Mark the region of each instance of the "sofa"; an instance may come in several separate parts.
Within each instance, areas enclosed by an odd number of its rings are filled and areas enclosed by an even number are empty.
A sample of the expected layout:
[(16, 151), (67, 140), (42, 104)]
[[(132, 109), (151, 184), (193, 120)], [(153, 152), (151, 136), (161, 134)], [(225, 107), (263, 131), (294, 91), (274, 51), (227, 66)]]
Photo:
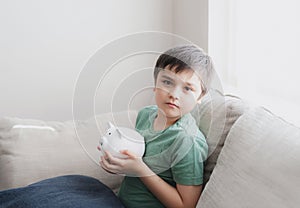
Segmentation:
[[(299, 207), (300, 201), (300, 132), (299, 128), (278, 117), (263, 107), (253, 106), (233, 95), (224, 95), (217, 91), (211, 91), (203, 99), (201, 104), (194, 109), (192, 113), (200, 129), (206, 137), (209, 148), (209, 155), (205, 163), (204, 179), (205, 183), (204, 189), (196, 207), (202, 208), (269, 207), (275, 208), (291, 207)], [(85, 120), (72, 120), (63, 122), (7, 117), (0, 118), (0, 190), (4, 190), (26, 186), (35, 182), (52, 177), (72, 174), (89, 176), (99, 180), (116, 193), (124, 176), (110, 174), (104, 171), (98, 164), (99, 152), (96, 147), (107, 126), (108, 121), (120, 126), (134, 128), (135, 119), (137, 114), (137, 110), (99, 114)]]

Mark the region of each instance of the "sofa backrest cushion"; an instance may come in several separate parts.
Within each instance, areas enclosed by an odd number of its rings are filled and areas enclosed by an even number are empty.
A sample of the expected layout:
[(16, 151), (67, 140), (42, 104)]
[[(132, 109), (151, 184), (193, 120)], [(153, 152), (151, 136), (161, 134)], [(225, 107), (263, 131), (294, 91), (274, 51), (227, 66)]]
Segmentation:
[(210, 178), (198, 203), (198, 207), (206, 208), (229, 207), (233, 208), (246, 207), (271, 207), (275, 208), (288, 207), (298, 207), (300, 203), (300, 199), (299, 195), (300, 191), (300, 129), (288, 123), (262, 108), (255, 108), (242, 115), (234, 125), (229, 133), (219, 157), (217, 164)]
[(100, 137), (104, 132), (107, 126), (109, 120), (117, 125), (131, 127), (130, 124), (135, 122), (136, 112), (130, 111), (111, 114), (103, 114), (84, 121), (49, 122), (38, 120), (14, 118), (4, 118), (0, 119), (0, 190), (24, 186), (37, 181), (55, 176), (71, 174), (81, 174), (97, 178), (114, 190), (118, 189), (123, 177), (118, 175), (109, 174), (100, 167), (98, 163), (100, 154), (97, 147)]
[(203, 99), (200, 105), (194, 109), (192, 113), (200, 129), (206, 137), (209, 149), (208, 150), (208, 157), (205, 163), (204, 176), (204, 183), (207, 183), (212, 172), (217, 162), (218, 157), (221, 151), (228, 133), (232, 126), (239, 117), (249, 108), (248, 104), (241, 99), (235, 96), (229, 95), (224, 95), (217, 91), (211, 90)]
[[(134, 128), (137, 112), (132, 111), (110, 114), (102, 114), (88, 120), (60, 122), (47, 122), (39, 120), (12, 118), (6, 118), (0, 119), (0, 162), (1, 167), (0, 176), (0, 189), (23, 186), (35, 181), (46, 178), (63, 174), (80, 173), (96, 177), (107, 183), (106, 178), (107, 174), (100, 171), (97, 164), (99, 159), (99, 152), (95, 149), (99, 139), (104, 133), (109, 120), (117, 125)], [(229, 130), (240, 115), (247, 109), (247, 105), (243, 101), (237, 97), (228, 95), (224, 96), (217, 91), (210, 91), (208, 95), (204, 97), (201, 104), (195, 108), (192, 114), (194, 116), (199, 127), (206, 137), (209, 148), (209, 156), (205, 163), (204, 178), (204, 182), (207, 182), (214, 168)], [(48, 126), (56, 130), (27, 128), (19, 129), (18, 128), (12, 129), (14, 125)], [(118, 182), (108, 185), (115, 188)], [(46, 158), (49, 159), (48, 163), (42, 161)]]

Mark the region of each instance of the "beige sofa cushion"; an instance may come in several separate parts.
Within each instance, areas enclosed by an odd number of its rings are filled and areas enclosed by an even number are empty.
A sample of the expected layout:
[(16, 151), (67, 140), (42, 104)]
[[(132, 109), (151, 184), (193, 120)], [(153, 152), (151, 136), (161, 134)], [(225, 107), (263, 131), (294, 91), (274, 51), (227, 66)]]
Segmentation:
[(203, 99), (200, 105), (193, 110), (192, 115), (194, 116), (199, 127), (206, 137), (209, 149), (208, 150), (208, 157), (205, 163), (204, 176), (204, 184), (208, 181), (211, 174), (217, 162), (218, 157), (221, 151), (228, 133), (230, 129), (237, 119), (249, 108), (248, 104), (244, 102), (239, 98), (235, 96), (229, 95), (224, 95), (217, 91), (211, 90)]
[(111, 121), (119, 125), (127, 126), (131, 123), (135, 123), (136, 112), (121, 112), (114, 114), (105, 114), (83, 121), (77, 121), (75, 126), (73, 121), (61, 122), (47, 122), (38, 120), (34, 120), (14, 118), (0, 118), (0, 190), (24, 186), (39, 180), (60, 175), (73, 174), (80, 174), (95, 177), (115, 190), (119, 187), (122, 177), (120, 176), (109, 174), (98, 165), (99, 153), (96, 148), (100, 137), (103, 133), (106, 127), (106, 122)]
[(209, 180), (198, 204), (198, 207), (205, 208), (215, 208), (228, 207), (232, 208), (249, 207), (270, 207), (274, 208), (291, 207), (299, 207), (300, 201), (299, 195), (300, 191), (300, 129), (286, 122), (267, 111), (261, 108), (253, 109), (241, 116), (232, 128), (228, 135), (216, 166)]

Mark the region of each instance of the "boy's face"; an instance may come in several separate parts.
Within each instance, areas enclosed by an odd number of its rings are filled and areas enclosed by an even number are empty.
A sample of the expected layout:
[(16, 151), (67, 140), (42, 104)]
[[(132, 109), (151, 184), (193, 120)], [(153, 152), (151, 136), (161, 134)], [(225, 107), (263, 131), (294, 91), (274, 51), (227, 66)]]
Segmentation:
[(185, 114), (190, 112), (194, 108), (196, 104), (200, 102), (200, 96), (202, 91), (201, 86), (201, 82), (199, 76), (192, 70), (184, 70), (180, 72), (176, 73), (172, 70), (167, 67), (165, 69), (160, 71), (157, 77), (155, 89), (154, 90), (156, 103), (159, 109), (159, 113), (163, 113), (167, 119), (177, 120)]

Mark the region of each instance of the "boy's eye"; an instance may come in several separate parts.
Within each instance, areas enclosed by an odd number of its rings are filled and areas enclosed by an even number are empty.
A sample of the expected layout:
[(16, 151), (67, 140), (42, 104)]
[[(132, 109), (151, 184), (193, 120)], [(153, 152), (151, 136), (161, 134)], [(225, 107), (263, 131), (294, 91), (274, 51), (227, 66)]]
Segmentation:
[(187, 91), (192, 91), (193, 89), (189, 87), (188, 88), (187, 86), (183, 88)]
[(171, 85), (172, 83), (172, 82), (168, 80), (164, 80), (162, 81), (164, 85)]

